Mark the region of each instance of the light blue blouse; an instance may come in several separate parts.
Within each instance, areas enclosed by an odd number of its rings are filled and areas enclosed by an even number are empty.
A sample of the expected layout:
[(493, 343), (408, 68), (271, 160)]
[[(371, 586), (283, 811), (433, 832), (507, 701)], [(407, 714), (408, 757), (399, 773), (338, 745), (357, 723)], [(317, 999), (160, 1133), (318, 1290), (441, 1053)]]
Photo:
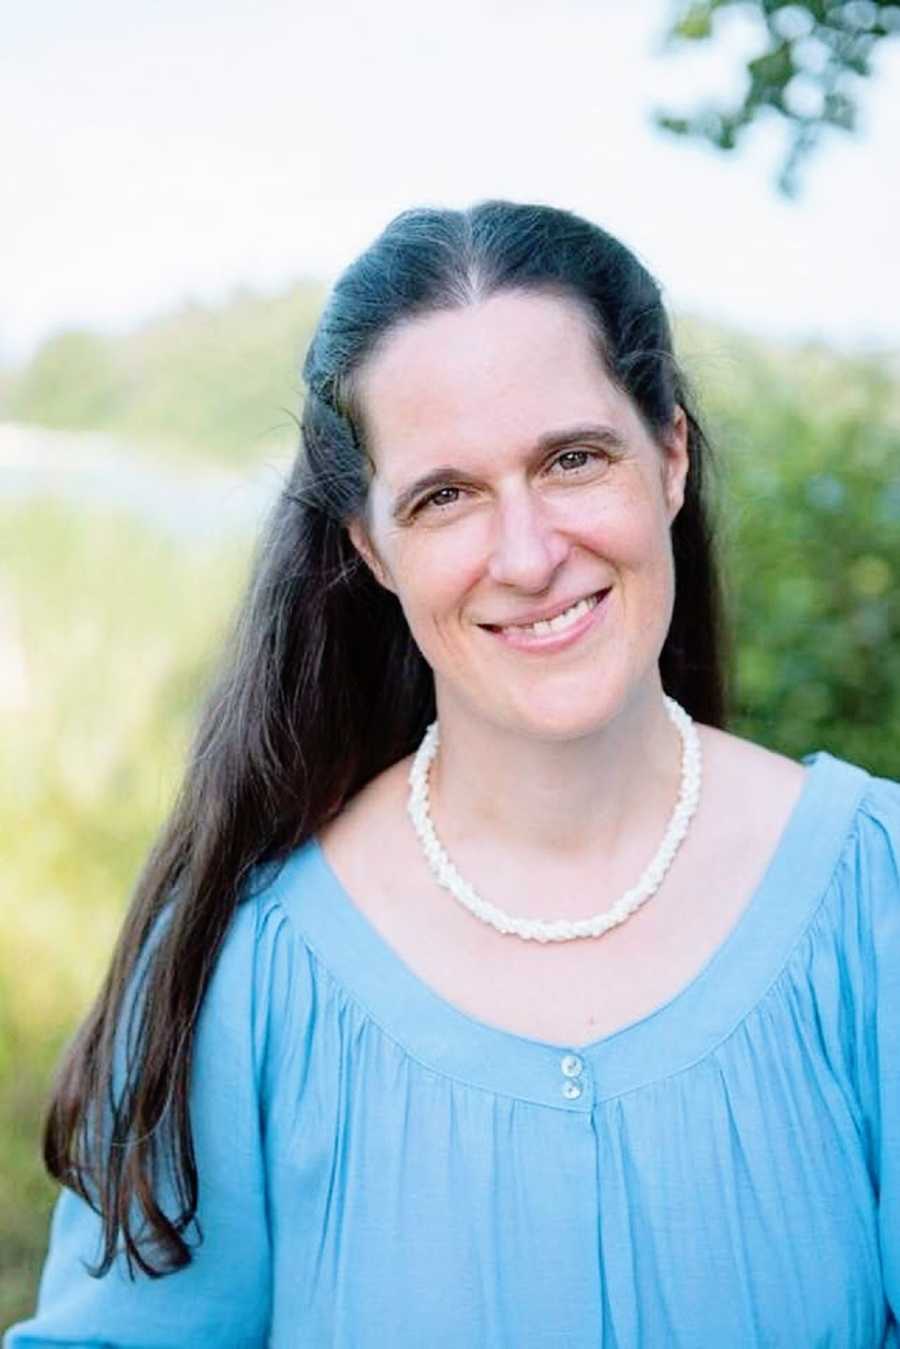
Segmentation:
[(392, 951), (346, 895), (314, 839), (299, 849), (240, 906), (219, 960), (198, 1030), (192, 1103), (205, 1239), (188, 1268), (161, 1279), (129, 1282), (119, 1266), (99, 1281), (84, 1274), (79, 1261), (96, 1257), (97, 1219), (67, 1190), (58, 1199), (36, 1316), (7, 1333), (6, 1349), (54, 1345), (414, 1349), (865, 1349), (900, 1343), (900, 788), (824, 752), (807, 756), (807, 781), (763, 880), (730, 935), (689, 985), (651, 1014), (582, 1048), (519, 1036), (474, 1019), (431, 991)]

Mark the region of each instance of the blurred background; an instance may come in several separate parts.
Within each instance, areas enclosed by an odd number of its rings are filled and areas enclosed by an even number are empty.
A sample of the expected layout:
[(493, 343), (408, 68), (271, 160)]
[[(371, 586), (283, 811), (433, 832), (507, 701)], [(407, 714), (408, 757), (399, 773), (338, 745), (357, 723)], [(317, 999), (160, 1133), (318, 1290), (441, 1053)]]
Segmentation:
[(39, 1163), (39, 1124), (56, 1056), (96, 990), (136, 874), (174, 796), (198, 701), (247, 573), (256, 529), (294, 451), (300, 360), (330, 280), (397, 211), (414, 204), (465, 205), (489, 195), (547, 202), (586, 214), (630, 244), (662, 281), (675, 319), (679, 351), (697, 386), (718, 451), (714, 490), (736, 640), (736, 732), (797, 757), (822, 749), (900, 779), (900, 7), (892, 4), (642, 0), (457, 0), (452, 8), (405, 1), (155, 0), (154, 4), (37, 0), (6, 15), (0, 72), (6, 140), (0, 228), (0, 1328), (32, 1307), (54, 1192)]

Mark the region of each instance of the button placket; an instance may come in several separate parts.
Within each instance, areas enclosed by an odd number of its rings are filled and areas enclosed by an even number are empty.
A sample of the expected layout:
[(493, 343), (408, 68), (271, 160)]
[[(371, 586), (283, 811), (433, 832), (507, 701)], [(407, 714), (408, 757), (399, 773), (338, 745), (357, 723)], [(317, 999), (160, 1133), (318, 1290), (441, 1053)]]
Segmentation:
[(560, 1066), (564, 1079), (561, 1088), (562, 1096), (568, 1100), (576, 1100), (581, 1097), (583, 1090), (583, 1084), (578, 1079), (582, 1076), (584, 1065), (582, 1060), (577, 1054), (567, 1053), (560, 1061)]

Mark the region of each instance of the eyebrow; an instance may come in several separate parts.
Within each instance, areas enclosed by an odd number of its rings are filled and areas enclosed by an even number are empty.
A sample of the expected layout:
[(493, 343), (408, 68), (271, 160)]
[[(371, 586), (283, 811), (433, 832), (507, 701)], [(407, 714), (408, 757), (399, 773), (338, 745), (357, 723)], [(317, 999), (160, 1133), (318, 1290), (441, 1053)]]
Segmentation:
[[(620, 451), (624, 448), (624, 441), (620, 433), (607, 425), (587, 423), (543, 434), (535, 443), (527, 458), (531, 464), (554, 450), (562, 449), (573, 444), (589, 441), (603, 446), (613, 452)], [(399, 521), (422, 493), (447, 485), (449, 481), (470, 483), (474, 481), (470, 472), (448, 465), (431, 470), (400, 490), (391, 506), (391, 516)]]

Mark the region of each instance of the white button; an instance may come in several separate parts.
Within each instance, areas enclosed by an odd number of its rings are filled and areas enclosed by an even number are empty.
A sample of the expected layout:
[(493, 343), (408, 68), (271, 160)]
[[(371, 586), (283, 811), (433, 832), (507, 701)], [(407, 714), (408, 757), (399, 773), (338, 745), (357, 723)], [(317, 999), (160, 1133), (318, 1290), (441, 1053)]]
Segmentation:
[(562, 1072), (565, 1076), (570, 1078), (578, 1076), (582, 1072), (583, 1064), (579, 1057), (573, 1054), (568, 1054), (562, 1058), (561, 1063)]
[(576, 1082), (569, 1080), (564, 1083), (562, 1087), (562, 1093), (565, 1098), (571, 1100), (578, 1099), (582, 1093), (582, 1088)]

